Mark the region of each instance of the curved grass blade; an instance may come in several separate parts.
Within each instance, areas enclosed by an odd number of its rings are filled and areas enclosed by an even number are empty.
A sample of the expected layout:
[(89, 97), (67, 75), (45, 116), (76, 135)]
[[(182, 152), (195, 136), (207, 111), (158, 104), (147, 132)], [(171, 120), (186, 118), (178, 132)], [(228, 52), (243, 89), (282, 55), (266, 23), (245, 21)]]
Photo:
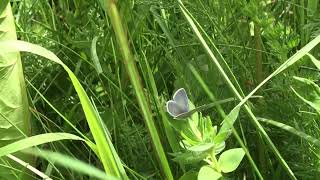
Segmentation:
[(111, 175), (125, 179), (127, 179), (127, 176), (119, 158), (117, 154), (113, 153), (113, 145), (107, 142), (111, 142), (108, 135), (104, 131), (100, 123), (100, 116), (95, 110), (86, 93), (81, 85), (79, 81), (74, 74), (55, 54), (48, 50), (40, 46), (26, 42), (22, 41), (4, 41), (0, 43), (0, 49), (2, 49), (1, 54), (8, 53), (17, 51), (21, 51), (30, 52), (46, 58), (59, 64), (65, 69), (69, 76), (78, 95), (88, 123), (92, 134), (96, 143), (97, 149), (99, 154), (97, 154), (101, 161), (103, 165), (106, 172)]
[(97, 168), (79, 160), (63, 154), (55, 152), (44, 150), (37, 150), (33, 149), (35, 150), (26, 150), (22, 152), (29, 154), (30, 154), (41, 157), (45, 159), (54, 164), (59, 164), (65, 167), (73, 170), (80, 173), (88, 175), (88, 176), (104, 180), (117, 180), (118, 178), (111, 176), (105, 174), (104, 172)]
[(67, 133), (45, 133), (47, 134), (42, 134), (29, 137), (26, 138), (12, 143), (0, 148), (0, 157), (13, 153), (35, 146), (46, 143), (51, 142), (62, 140), (70, 139), (71, 140), (80, 140), (85, 141), (85, 140), (75, 135)]
[(275, 126), (291, 133), (300, 137), (301, 138), (306, 140), (312, 144), (316, 145), (316, 146), (320, 147), (320, 140), (309, 135), (290, 126), (276, 121), (264, 118), (258, 118), (259, 121), (264, 122), (271, 125)]

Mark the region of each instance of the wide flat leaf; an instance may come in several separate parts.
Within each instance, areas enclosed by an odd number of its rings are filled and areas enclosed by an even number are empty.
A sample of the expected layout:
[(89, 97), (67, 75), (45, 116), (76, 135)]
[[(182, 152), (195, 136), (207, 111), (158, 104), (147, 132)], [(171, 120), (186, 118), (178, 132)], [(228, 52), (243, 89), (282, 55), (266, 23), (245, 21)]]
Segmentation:
[[(13, 51), (9, 53), (3, 54), (3, 50), (1, 47), (0, 52), (0, 147), (27, 136), (31, 134), (29, 106), (25, 85), (22, 66), (19, 51)], [(9, 0), (0, 0), (0, 41), (9, 40), (17, 40), (15, 25), (14, 17), (13, 17)], [(10, 171), (6, 167), (2, 166), (7, 159), (3, 156), (0, 169), (0, 179), (13, 179), (17, 178), (27, 180), (31, 178), (23, 172), (15, 172), (15, 174)], [(33, 161), (31, 156), (23, 154), (15, 154), (18, 158), (27, 162), (31, 165), (33, 165)], [(9, 160), (10, 163), (5, 163), (5, 166), (10, 166), (15, 167), (19, 165)]]
[(178, 179), (180, 180), (197, 180), (198, 173), (194, 171), (189, 171), (187, 172), (182, 176)]
[(213, 169), (212, 167), (208, 166), (203, 166), (200, 170), (198, 174), (198, 180), (218, 180), (221, 176), (222, 178), (222, 174)]
[(234, 149), (230, 149), (226, 151), (223, 152), (220, 156), (218, 162), (222, 171), (222, 172), (226, 173), (234, 171), (239, 165), (243, 158), (245, 154), (244, 150), (241, 148), (236, 148)]
[[(3, 50), (1, 47), (0, 54), (0, 147), (8, 143), (9, 140), (15, 140), (23, 137), (30, 134), (30, 127), (28, 106), (28, 102), (22, 68), (19, 51), (12, 51), (9, 53), (3, 54)], [(0, 25), (0, 41), (9, 40), (17, 40), (14, 21), (10, 5), (7, 0), (5, 1), (1, 1), (0, 6), (0, 16), (1, 20)], [(16, 129), (19, 128), (20, 130)]]

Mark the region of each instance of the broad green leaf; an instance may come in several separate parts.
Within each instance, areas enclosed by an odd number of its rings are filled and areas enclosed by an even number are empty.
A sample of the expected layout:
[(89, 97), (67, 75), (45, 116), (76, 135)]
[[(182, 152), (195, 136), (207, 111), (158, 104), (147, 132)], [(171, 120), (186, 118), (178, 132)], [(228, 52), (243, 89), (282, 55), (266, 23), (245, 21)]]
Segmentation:
[(62, 140), (68, 140), (66, 139), (75, 140), (80, 140), (84, 141), (84, 139), (83, 139), (78, 136), (72, 134), (66, 133), (48, 133), (46, 134), (42, 134), (29, 137), (26, 138), (7, 145), (3, 147), (0, 148), (0, 157), (13, 153), (35, 146), (46, 143), (51, 142)]
[(99, 154), (98, 155), (103, 165), (106, 172), (111, 175), (125, 179), (127, 178), (125, 171), (117, 154), (115, 153), (114, 148), (109, 137), (105, 132), (101, 124), (101, 119), (98, 113), (97, 113), (85, 91), (81, 85), (79, 81), (74, 74), (55, 54), (48, 50), (37, 45), (22, 41), (4, 41), (0, 43), (1, 54), (13, 52), (20, 51), (30, 52), (44, 57), (61, 65), (65, 70), (68, 74), (78, 95), (84, 112), (92, 134), (96, 143), (96, 146)]
[[(31, 134), (29, 106), (25, 85), (22, 66), (19, 52), (17, 50), (6, 54), (2, 54), (3, 50), (1, 47), (0, 52), (0, 147), (27, 136)], [(15, 25), (14, 17), (13, 17), (9, 0), (0, 0), (0, 41), (9, 40), (17, 40)], [(3, 156), (0, 171), (0, 179), (4, 179), (4, 177), (8, 179), (20, 178), (26, 180), (30, 179), (30, 176), (27, 176), (26, 173), (9, 171), (3, 166), (3, 162), (8, 160)], [(16, 156), (32, 165), (34, 164), (31, 156), (17, 153)], [(18, 165), (9, 160), (10, 164), (5, 164), (14, 167)], [(7, 173), (4, 176), (3, 172)]]
[(226, 132), (230, 131), (232, 129), (233, 125), (237, 118), (238, 117), (241, 106), (236, 106), (225, 118), (222, 123), (223, 123), (219, 131), (218, 135), (219, 135)]
[(182, 176), (178, 179), (180, 180), (197, 180), (198, 173), (194, 171), (189, 171), (187, 172)]
[(241, 148), (237, 148), (233, 149), (230, 149), (226, 151), (223, 152), (220, 156), (218, 161), (220, 168), (222, 171), (222, 172), (226, 173), (234, 171), (239, 165), (243, 158), (245, 154), (244, 150)]
[(44, 150), (39, 150), (33, 149), (35, 150), (26, 150), (22, 152), (29, 154), (30, 154), (41, 157), (48, 160), (50, 162), (54, 164), (59, 164), (65, 167), (80, 173), (83, 174), (100, 179), (107, 180), (117, 180), (118, 178), (111, 176), (107, 175), (102, 171), (91, 165), (81, 161), (77, 159), (75, 159), (69, 156), (60, 153)]
[[(6, 144), (5, 141), (18, 139), (30, 134), (30, 122), (29, 120), (30, 116), (28, 108), (28, 102), (22, 68), (19, 52), (16, 50), (6, 54), (2, 54), (3, 50), (1, 47), (0, 56), (0, 115), (0, 147)], [(15, 40), (16, 36), (14, 20), (12, 14), (10, 4), (6, 1), (2, 1), (0, 5), (7, 7), (1, 11), (0, 17), (2, 20), (0, 23), (0, 41), (9, 40)]]
[(208, 166), (202, 166), (198, 174), (198, 180), (217, 180), (222, 177), (222, 174), (213, 169), (212, 167)]
[[(0, 3), (0, 13), (5, 11), (5, 8), (8, 6), (9, 0), (1, 0)], [(0, 18), (2, 17), (1, 15)]]

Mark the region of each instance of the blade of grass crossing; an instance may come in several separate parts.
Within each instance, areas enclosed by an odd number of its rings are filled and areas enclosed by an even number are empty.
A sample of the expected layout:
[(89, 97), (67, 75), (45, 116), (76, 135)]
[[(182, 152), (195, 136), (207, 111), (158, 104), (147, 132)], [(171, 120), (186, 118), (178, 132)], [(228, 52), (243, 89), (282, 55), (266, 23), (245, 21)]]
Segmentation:
[(55, 164), (60, 164), (65, 167), (69, 168), (80, 173), (88, 175), (99, 179), (108, 180), (115, 180), (120, 179), (115, 177), (106, 175), (104, 172), (92, 166), (77, 159), (75, 159), (69, 156), (60, 153), (44, 150), (37, 150), (33, 149), (35, 150), (28, 150), (24, 151), (25, 153), (30, 154), (41, 157)]
[(270, 119), (262, 118), (257, 119), (262, 122), (264, 122), (271, 125), (282, 129), (300, 137), (300, 138), (304, 139), (313, 144), (319, 147), (320, 147), (320, 140), (315, 138), (314, 137), (309, 135), (290, 126)]
[(106, 172), (111, 175), (125, 179), (128, 179), (123, 167), (122, 164), (118, 164), (114, 156), (118, 156), (117, 154), (113, 154), (112, 148), (109, 145), (107, 138), (109, 138), (107, 134), (106, 134), (101, 126), (98, 113), (95, 110), (86, 93), (78, 80), (71, 70), (53, 53), (44, 48), (40, 46), (22, 41), (4, 41), (0, 43), (0, 47), (3, 51), (0, 53), (7, 53), (17, 51), (24, 51), (39, 55), (44, 57), (61, 65), (65, 69), (69, 76), (78, 95), (88, 123), (92, 134), (96, 143), (97, 149), (99, 154), (98, 155), (103, 165)]
[(136, 67), (134, 59), (129, 48), (129, 45), (124, 28), (122, 24), (120, 16), (118, 10), (116, 6), (115, 1), (109, 0), (104, 1), (100, 0), (101, 4), (103, 4), (105, 9), (109, 16), (121, 51), (126, 69), (135, 92), (139, 105), (141, 108), (144, 119), (147, 126), (152, 139), (153, 145), (160, 163), (160, 167), (165, 175), (166, 179), (173, 179), (169, 164), (164, 151), (155, 125), (153, 121), (152, 114), (150, 107), (145, 96), (144, 91), (142, 85), (140, 81), (140, 77)]
[[(181, 0), (178, 0), (179, 4), (179, 6), (184, 15), (200, 42), (201, 43), (212, 60), (217, 67), (222, 76), (227, 83), (229, 87), (238, 99), (242, 101), (244, 99), (243, 98), (232, 83), (222, 68), (222, 67), (212, 52), (202, 36), (192, 19), (185, 10), (186, 8), (183, 4)], [(278, 150), (273, 143), (268, 135), (260, 124), (248, 105), (245, 105), (245, 109), (248, 115), (249, 115), (252, 122), (256, 127), (258, 129), (262, 136), (266, 141), (269, 146), (274, 153), (278, 160), (282, 166), (287, 172), (291, 179), (296, 179), (295, 175), (294, 174), (286, 162), (282, 157)], [(239, 104), (242, 105), (244, 104)]]
[[(258, 175), (260, 179), (264, 179), (263, 178), (258, 168), (250, 154), (249, 150), (246, 147), (244, 143), (236, 130), (230, 123), (231, 122), (226, 121), (223, 126), (227, 125), (230, 127), (237, 140), (242, 148), (245, 152), (248, 158), (248, 159), (254, 170)], [(209, 89), (209, 88), (205, 83), (198, 72), (196, 70), (190, 63), (188, 66), (194, 75), (208, 95), (209, 97), (212, 101), (216, 101), (216, 99), (214, 95)], [(221, 106), (219, 108), (217, 105), (217, 109), (224, 120), (227, 116)], [(233, 113), (240, 110), (239, 106), (237, 106), (227, 115), (229, 116), (233, 115), (231, 114)], [(219, 133), (221, 133), (221, 129), (224, 127), (222, 126)], [(244, 137), (244, 134), (241, 135)]]

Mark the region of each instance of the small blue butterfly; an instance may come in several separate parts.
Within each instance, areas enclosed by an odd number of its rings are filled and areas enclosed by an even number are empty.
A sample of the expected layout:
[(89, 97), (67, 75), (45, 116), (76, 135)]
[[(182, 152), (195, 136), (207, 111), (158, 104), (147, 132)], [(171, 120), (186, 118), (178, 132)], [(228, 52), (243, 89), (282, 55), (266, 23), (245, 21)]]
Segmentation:
[(217, 105), (233, 101), (237, 100), (234, 98), (230, 98), (218, 101), (197, 107), (190, 110), (189, 104), (189, 100), (185, 89), (184, 88), (180, 88), (174, 93), (173, 98), (172, 100), (167, 101), (166, 105), (167, 111), (174, 119), (181, 119), (186, 118), (190, 116), (194, 113), (200, 111), (202, 111)]
[(180, 116), (184, 115), (184, 114), (189, 112), (189, 102), (187, 94), (184, 88), (180, 88), (175, 92), (173, 96), (173, 100), (169, 100), (166, 105), (167, 107), (167, 111), (172, 117), (176, 118)]

